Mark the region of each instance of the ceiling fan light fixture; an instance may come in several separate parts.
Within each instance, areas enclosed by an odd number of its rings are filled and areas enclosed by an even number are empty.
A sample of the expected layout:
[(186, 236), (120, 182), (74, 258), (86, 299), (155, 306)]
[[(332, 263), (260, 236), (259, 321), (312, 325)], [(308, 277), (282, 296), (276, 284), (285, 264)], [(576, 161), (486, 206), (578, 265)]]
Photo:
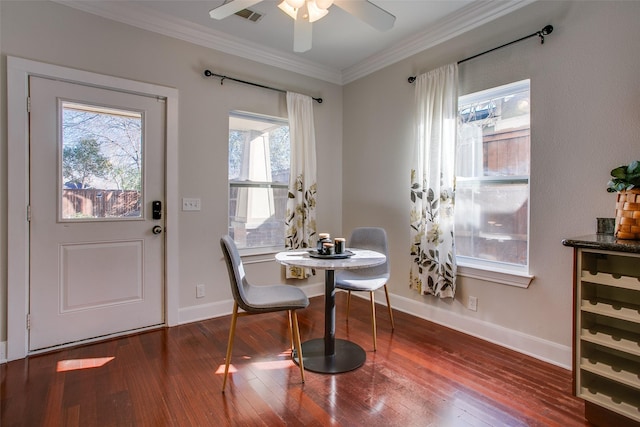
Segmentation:
[(296, 20), (297, 18), (298, 9), (293, 8), (286, 0), (283, 0), (278, 6), (278, 7), (293, 19)]
[(305, 0), (284, 0), (290, 7), (294, 9), (298, 9), (302, 7), (305, 3)]
[(312, 23), (318, 20), (327, 15), (328, 11), (317, 6), (316, 0), (307, 0), (308, 21)]
[(316, 6), (321, 9), (326, 10), (334, 3), (334, 0), (315, 0)]

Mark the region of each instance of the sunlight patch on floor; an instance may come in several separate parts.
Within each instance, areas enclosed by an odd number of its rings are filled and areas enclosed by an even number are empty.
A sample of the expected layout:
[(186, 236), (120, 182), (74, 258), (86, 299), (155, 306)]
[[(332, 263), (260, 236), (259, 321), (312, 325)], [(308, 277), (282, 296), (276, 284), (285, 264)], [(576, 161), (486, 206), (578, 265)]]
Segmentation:
[[(225, 365), (223, 364), (219, 366), (215, 373), (223, 375), (225, 370)], [(237, 370), (232, 363), (231, 365), (230, 363), (229, 369), (229, 373), (233, 373), (237, 372)]]
[[(258, 361), (250, 362), (252, 366), (260, 370), (267, 370), (286, 369), (291, 367), (295, 365), (295, 363), (291, 357), (291, 351), (285, 351), (278, 355), (279, 359), (277, 360)], [(224, 364), (220, 364), (216, 371), (216, 374), (224, 374)], [(229, 373), (237, 372), (237, 370), (232, 363), (229, 367)], [(240, 358), (246, 361), (253, 359), (248, 356), (241, 356)]]
[(105, 365), (116, 358), (114, 357), (102, 357), (100, 358), (95, 358), (75, 359), (63, 360), (58, 362), (56, 372), (64, 372), (76, 370), (89, 369), (105, 366)]

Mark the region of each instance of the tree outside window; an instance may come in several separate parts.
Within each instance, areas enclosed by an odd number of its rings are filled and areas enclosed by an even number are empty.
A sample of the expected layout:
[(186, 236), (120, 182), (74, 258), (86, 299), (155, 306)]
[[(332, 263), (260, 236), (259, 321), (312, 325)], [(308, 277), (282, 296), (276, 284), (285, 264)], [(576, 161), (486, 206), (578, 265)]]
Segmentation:
[(136, 217), (141, 216), (142, 169), (143, 165), (142, 150), (142, 130), (143, 124), (142, 113), (70, 102), (62, 102), (62, 144), (61, 163), (62, 193), (62, 219), (72, 219)]

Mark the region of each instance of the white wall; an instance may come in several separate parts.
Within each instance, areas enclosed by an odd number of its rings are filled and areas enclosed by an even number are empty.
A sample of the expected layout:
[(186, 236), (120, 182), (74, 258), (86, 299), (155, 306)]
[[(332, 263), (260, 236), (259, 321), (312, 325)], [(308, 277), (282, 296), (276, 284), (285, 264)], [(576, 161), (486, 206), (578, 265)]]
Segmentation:
[[(1, 224), (0, 267), (0, 342), (6, 341), (6, 276), (6, 226), (7, 202), (6, 197), (7, 151), (5, 77), (7, 55), (176, 88), (179, 92), (179, 197), (198, 197), (202, 199), (202, 210), (198, 212), (179, 212), (180, 321), (188, 321), (203, 317), (210, 317), (231, 311), (229, 282), (218, 239), (227, 229), (227, 180), (228, 112), (233, 109), (287, 117), (285, 94), (226, 81), (222, 86), (217, 79), (203, 78), (203, 70), (208, 68), (218, 73), (324, 98), (323, 104), (314, 104), (318, 163), (327, 164), (331, 159), (340, 171), (342, 144), (342, 90), (339, 86), (211, 50), (94, 16), (53, 2), (20, 2), (2, 1), (0, 5), (1, 22), (2, 82), (2, 126), (0, 160), (0, 212)], [(320, 168), (318, 172), (318, 223), (321, 228), (335, 234), (341, 232), (341, 174), (332, 169)], [(267, 262), (248, 264), (247, 270), (257, 283), (280, 280), (281, 268), (271, 257)], [(206, 284), (206, 298), (195, 299), (195, 287), (199, 282)], [(322, 282), (321, 275), (309, 282)]]
[[(640, 2), (544, 2), (535, 3), (498, 20), (345, 86), (343, 161), (345, 165), (343, 187), (343, 224), (346, 231), (360, 224), (385, 226), (390, 236), (393, 306), (454, 327), (567, 367), (571, 366), (572, 298), (572, 250), (560, 244), (563, 238), (595, 233), (596, 217), (614, 217), (615, 195), (605, 192), (611, 168), (640, 158), (640, 57), (636, 42), (640, 40)], [(537, 31), (551, 23), (555, 29), (542, 46), (537, 37), (494, 52), (460, 65), (460, 95), (524, 79), (531, 79), (532, 130), (531, 145), (531, 211), (530, 268), (536, 278), (528, 289), (464, 278), (459, 279), (455, 302), (419, 295), (409, 289), (409, 233), (408, 224), (409, 174), (412, 153), (411, 122), (414, 87), (406, 82), (409, 77), (476, 54)], [(468, 311), (464, 305), (468, 295), (478, 296), (478, 312)]]

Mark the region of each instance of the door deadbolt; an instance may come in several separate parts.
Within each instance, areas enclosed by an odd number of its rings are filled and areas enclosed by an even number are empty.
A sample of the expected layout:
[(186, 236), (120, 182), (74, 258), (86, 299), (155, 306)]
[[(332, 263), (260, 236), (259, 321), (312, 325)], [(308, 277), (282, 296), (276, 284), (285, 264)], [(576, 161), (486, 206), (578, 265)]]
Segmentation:
[(160, 201), (153, 201), (152, 204), (152, 219), (155, 220), (160, 220), (162, 217), (162, 202)]

